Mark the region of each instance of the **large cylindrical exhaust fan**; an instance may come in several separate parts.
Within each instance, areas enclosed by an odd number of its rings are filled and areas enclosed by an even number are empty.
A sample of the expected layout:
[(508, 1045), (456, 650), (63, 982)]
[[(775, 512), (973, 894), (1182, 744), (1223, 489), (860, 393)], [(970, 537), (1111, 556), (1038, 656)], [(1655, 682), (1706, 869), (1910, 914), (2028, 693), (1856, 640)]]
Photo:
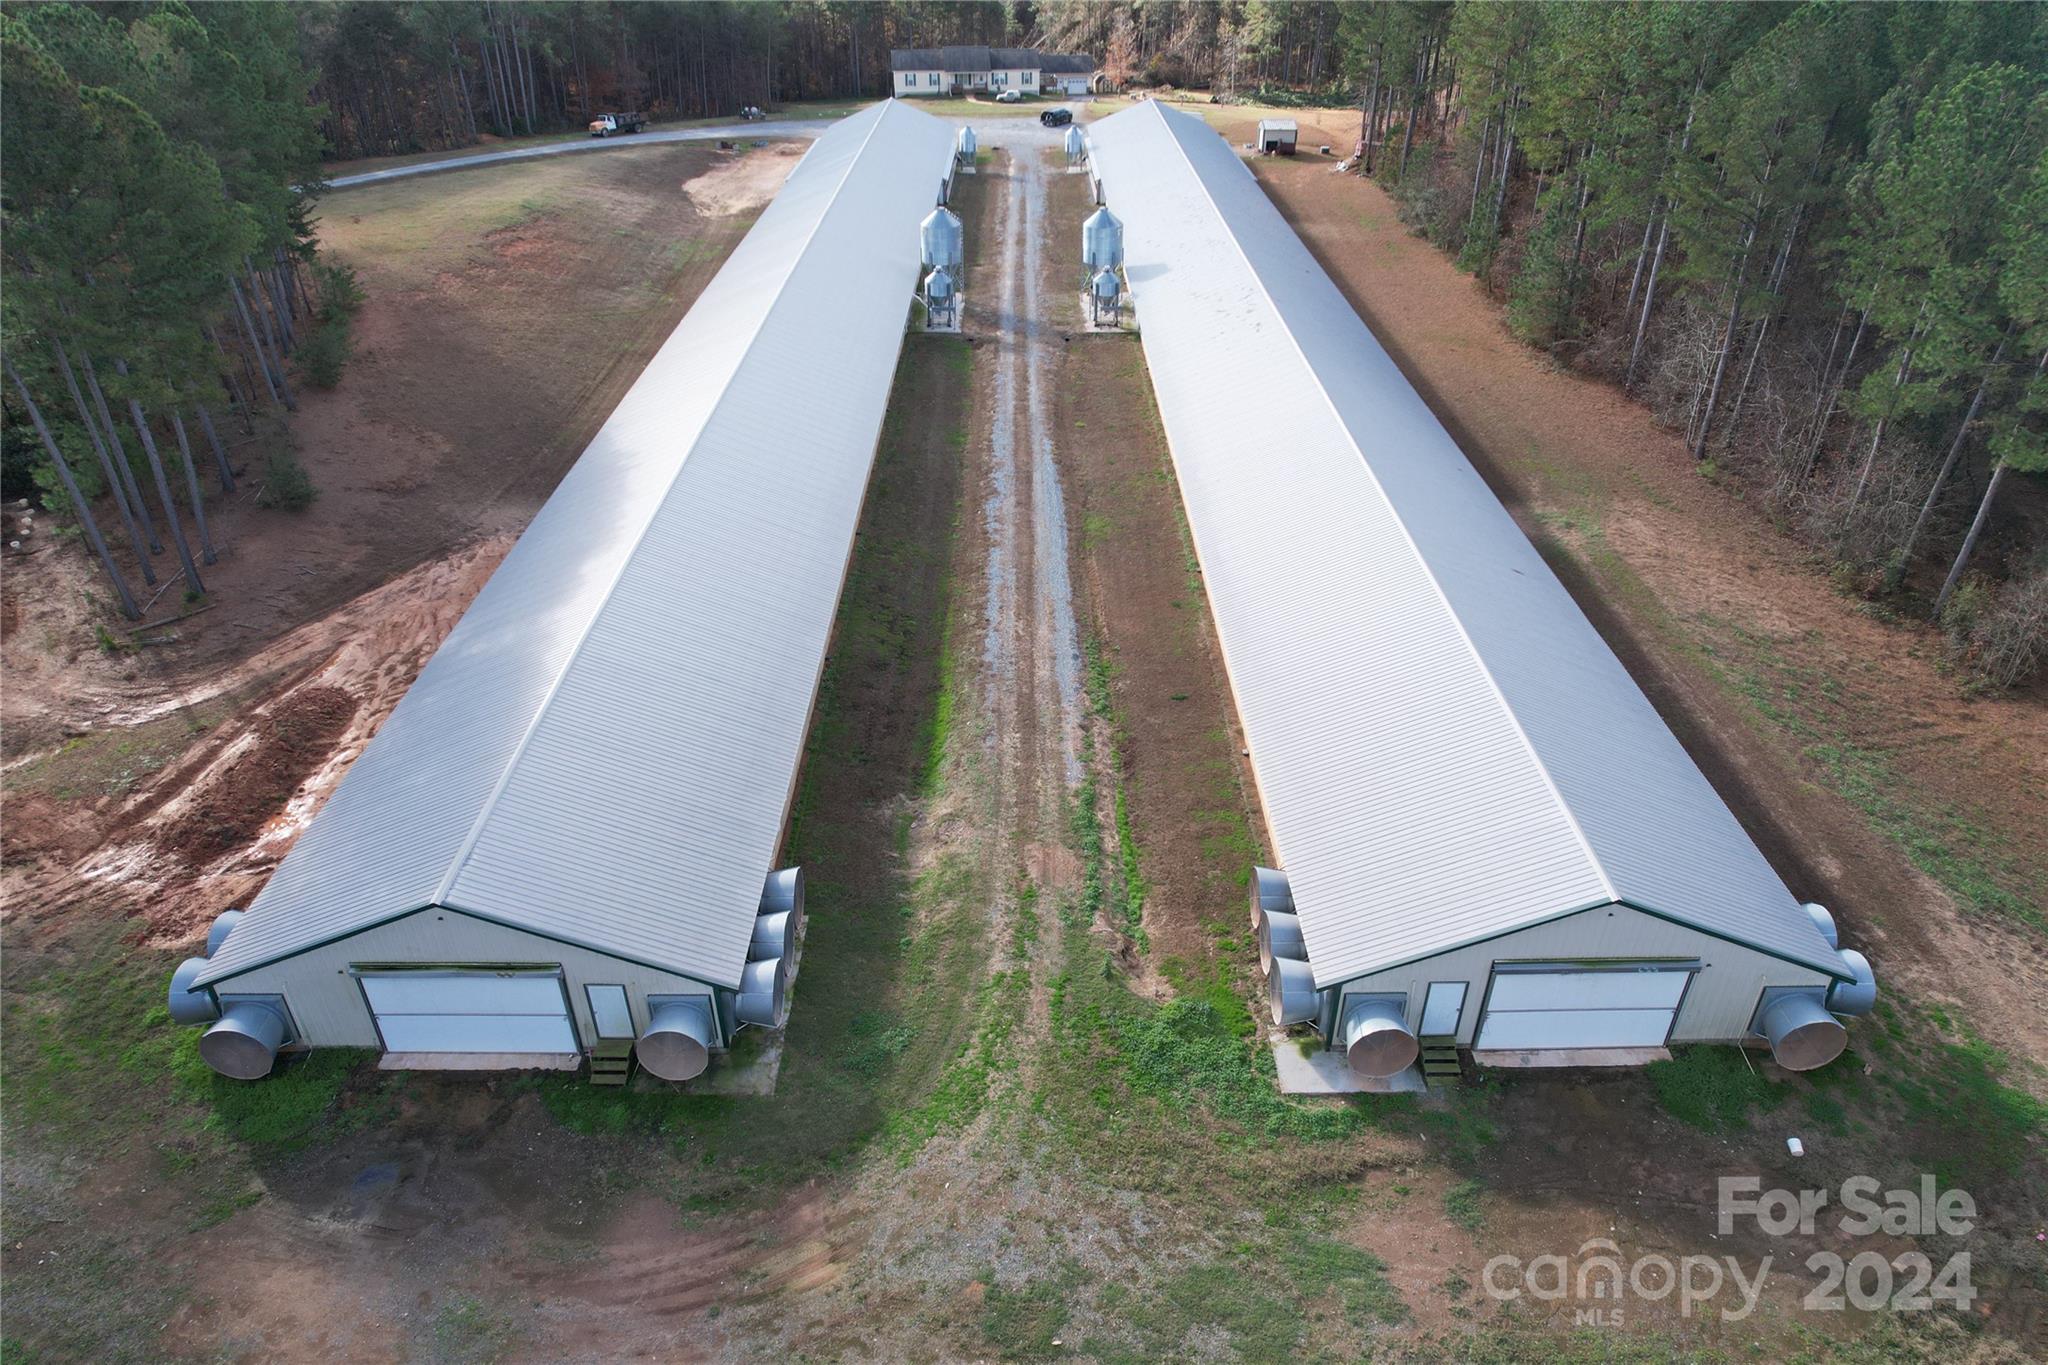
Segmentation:
[(168, 989), (168, 1011), (173, 1021), (183, 1025), (198, 1025), (212, 1022), (220, 1017), (219, 1007), (211, 992), (203, 988), (194, 988), (192, 983), (207, 964), (207, 959), (202, 956), (185, 959), (175, 970)]
[(636, 1042), (635, 1053), (641, 1065), (650, 1073), (667, 1081), (685, 1081), (700, 1075), (708, 1065), (715, 1032), (710, 1004), (705, 997), (650, 997), (649, 1002), (649, 1025)]
[(786, 957), (749, 961), (742, 970), (742, 982), (735, 1001), (735, 1014), (740, 1023), (769, 1028), (781, 1027), (785, 1017), (787, 978), (784, 968)]
[(1405, 1024), (1405, 1000), (1401, 997), (1369, 997), (1350, 1001), (1340, 1025), (1338, 1040), (1345, 1052), (1348, 1065), (1358, 1075), (1370, 1078), (1382, 1078), (1396, 1075), (1412, 1065), (1419, 1054), (1419, 1041)]
[(1258, 925), (1257, 934), (1261, 971), (1271, 974), (1275, 958), (1307, 960), (1307, 953), (1298, 915), (1282, 910), (1269, 910), (1263, 914)]
[(245, 918), (246, 912), (240, 909), (230, 909), (220, 913), (209, 928), (204, 955), (207, 959), (216, 955), (238, 924)]
[(1294, 908), (1289, 881), (1284, 873), (1276, 869), (1254, 866), (1252, 870), (1250, 893), (1250, 922), (1254, 932), (1258, 930), (1263, 911), (1272, 910), (1292, 912)]
[(764, 883), (741, 985), (734, 1002), (734, 1016), (740, 1024), (780, 1028), (785, 1016), (789, 972), (801, 935), (805, 898), (803, 870), (798, 866), (770, 872)]
[(1252, 927), (1258, 945), (1261, 970), (1267, 975), (1270, 1009), (1274, 1024), (1282, 1026), (1318, 1021), (1322, 1003), (1307, 958), (1305, 942), (1286, 875), (1277, 869), (1253, 866), (1250, 881), (1250, 910)]
[(174, 1022), (185, 1025), (210, 1024), (221, 1017), (221, 1008), (212, 991), (194, 986), (195, 979), (245, 916), (244, 910), (230, 909), (220, 913), (209, 927), (203, 952), (198, 956), (186, 959), (175, 970), (168, 989), (168, 1011)]
[(1282, 957), (1273, 959), (1268, 975), (1269, 998), (1273, 1022), (1280, 1026), (1314, 1022), (1320, 1013), (1321, 1002), (1309, 964), (1303, 960)]
[(1817, 1068), (1835, 1060), (1847, 1047), (1847, 1031), (1836, 1015), (1868, 1015), (1875, 1007), (1878, 990), (1873, 966), (1860, 951), (1840, 947), (1838, 927), (1832, 913), (1823, 905), (1809, 901), (1801, 906), (1824, 941), (1837, 952), (1852, 974), (1852, 980), (1838, 980), (1825, 988), (1791, 989), (1768, 1000), (1755, 1026), (1768, 1042), (1775, 1062), (1789, 1070), (1800, 1071)]
[(198, 1047), (201, 1057), (214, 1071), (234, 1079), (251, 1080), (267, 1077), (288, 1034), (287, 1018), (281, 1006), (265, 1000), (243, 999), (228, 1003), (217, 1022), (201, 1037)]
[(1761, 1026), (1776, 1062), (1788, 1070), (1799, 1071), (1814, 1069), (1834, 1060), (1844, 1050), (1847, 1040), (1846, 1029), (1827, 1009), (1818, 993), (1802, 993), (1783, 995), (1763, 1012)]
[(1855, 974), (1855, 981), (1838, 981), (1828, 990), (1827, 1006), (1836, 1013), (1860, 1016), (1869, 1014), (1875, 1007), (1878, 990), (1873, 967), (1863, 954), (1853, 949), (1841, 949), (1841, 956)]

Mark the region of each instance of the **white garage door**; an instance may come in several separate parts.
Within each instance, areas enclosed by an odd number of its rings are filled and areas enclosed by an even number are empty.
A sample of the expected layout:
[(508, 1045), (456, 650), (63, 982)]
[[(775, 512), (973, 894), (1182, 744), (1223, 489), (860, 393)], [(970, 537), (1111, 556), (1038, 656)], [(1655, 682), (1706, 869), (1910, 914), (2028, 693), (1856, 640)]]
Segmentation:
[(1475, 1050), (1506, 1050), (1661, 1047), (1667, 1041), (1690, 974), (1688, 970), (1548, 968), (1528, 971), (1496, 971), (1474, 1046)]
[(486, 972), (407, 972), (363, 975), (360, 980), (388, 1052), (566, 1054), (580, 1051), (561, 979), (553, 974), (512, 975)]

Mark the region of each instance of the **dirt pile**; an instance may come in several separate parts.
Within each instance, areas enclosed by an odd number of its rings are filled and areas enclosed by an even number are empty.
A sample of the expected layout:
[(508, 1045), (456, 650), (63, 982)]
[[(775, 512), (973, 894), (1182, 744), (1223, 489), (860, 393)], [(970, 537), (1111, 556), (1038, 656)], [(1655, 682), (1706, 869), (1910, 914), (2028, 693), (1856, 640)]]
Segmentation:
[(700, 213), (713, 217), (756, 213), (772, 198), (809, 145), (805, 143), (777, 143), (749, 154), (737, 155), (683, 181), (683, 191)]
[(335, 741), (358, 710), (357, 698), (338, 687), (315, 686), (301, 689), (256, 720), (248, 747), (211, 781), (206, 791), (158, 835), (158, 845), (196, 868), (251, 841), (279, 814), (305, 779), (327, 759)]

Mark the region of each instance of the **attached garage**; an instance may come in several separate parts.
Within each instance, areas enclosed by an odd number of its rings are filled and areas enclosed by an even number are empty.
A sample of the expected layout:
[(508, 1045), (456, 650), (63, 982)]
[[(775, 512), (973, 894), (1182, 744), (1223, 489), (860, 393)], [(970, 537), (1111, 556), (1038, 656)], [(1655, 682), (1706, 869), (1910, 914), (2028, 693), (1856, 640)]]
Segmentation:
[[(904, 333), (904, 306), (919, 282), (918, 223), (940, 199), (953, 159), (949, 125), (892, 100), (849, 117), (821, 136), (529, 525), (246, 912), (229, 915), (172, 980), (168, 1007), (179, 1021), (207, 1025), (201, 1056), (238, 1078), (266, 1075), (280, 1049), (376, 1047), (389, 1065), (475, 1068), (618, 1062), (628, 1039), (644, 1068), (671, 1080), (693, 1076), (745, 1026), (779, 1027), (801, 940), (803, 874), (780, 864), (792, 796)], [(791, 375), (805, 375), (802, 403), (789, 402)]]
[(1263, 192), (1245, 161), (1198, 117), (1149, 100), (1089, 126), (1089, 161), (1106, 204), (1125, 221), (1125, 268), (1146, 323), (1141, 337), (1277, 867), (1254, 870), (1252, 910), (1279, 1025), (1312, 1027), (1362, 1075), (1381, 1078), (1414, 1062), (1423, 1043), (1553, 1065), (1646, 1060), (1672, 1042), (1767, 1042), (1786, 1066), (1813, 1066), (1838, 1053), (1846, 1036), (1832, 1013), (1860, 1013), (1875, 999), (1869, 963), (1837, 945), (1832, 917), (1796, 898), (1480, 475)]

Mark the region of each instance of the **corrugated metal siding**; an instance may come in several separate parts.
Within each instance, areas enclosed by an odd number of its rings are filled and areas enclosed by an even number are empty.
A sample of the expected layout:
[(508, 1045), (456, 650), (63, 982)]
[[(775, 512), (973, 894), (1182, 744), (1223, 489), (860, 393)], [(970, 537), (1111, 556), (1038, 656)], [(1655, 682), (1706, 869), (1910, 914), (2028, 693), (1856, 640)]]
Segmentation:
[(1583, 907), (1624, 899), (1834, 972), (1844, 968), (1539, 555), (1229, 148), (1199, 119), (1151, 101), (1091, 126), (1091, 161), (1126, 229), (1127, 274), (1142, 311), (1147, 356), (1277, 855), (1290, 876), (1319, 986)]
[(454, 906), (723, 984), (737, 985), (759, 892), (775, 851), (918, 272), (917, 230), (951, 164), (951, 127), (893, 101), (855, 115), (821, 136), (539, 514), (274, 876), (203, 979), (208, 982), (429, 903)]
[(584, 985), (615, 984), (626, 988), (636, 1033), (648, 1025), (646, 999), (650, 995), (709, 995), (709, 988), (701, 983), (445, 910), (426, 910), (243, 974), (221, 988), (224, 994), (282, 994), (308, 1045), (374, 1047), (379, 1043), (356, 978), (348, 973), (351, 965), (405, 962), (558, 965), (561, 969), (579, 1036), (586, 1045), (597, 1036)]
[(1701, 964), (1685, 994), (1672, 1035), (1673, 1042), (1728, 1042), (1741, 1040), (1765, 986), (1824, 986), (1830, 979), (1823, 973), (1621, 906), (1608, 905), (1343, 983), (1344, 994), (1407, 994), (1409, 1027), (1419, 1030), (1426, 991), (1431, 982), (1463, 981), (1469, 986), (1458, 1035), (1462, 1045), (1471, 1046), (1494, 963), (1585, 959), (1620, 960), (1698, 958)]

